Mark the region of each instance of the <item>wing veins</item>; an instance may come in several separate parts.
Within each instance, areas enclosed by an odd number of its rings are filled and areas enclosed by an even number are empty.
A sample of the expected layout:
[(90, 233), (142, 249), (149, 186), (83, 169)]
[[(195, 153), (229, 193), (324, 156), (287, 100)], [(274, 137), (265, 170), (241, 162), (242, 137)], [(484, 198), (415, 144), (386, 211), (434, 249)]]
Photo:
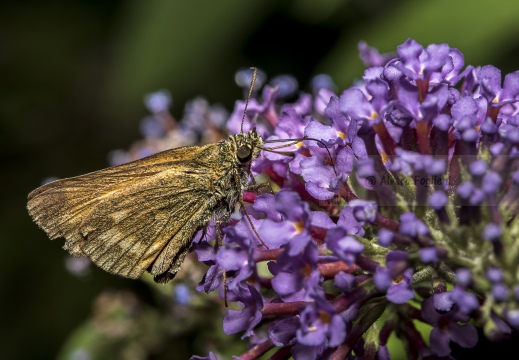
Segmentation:
[[(112, 248), (117, 245), (123, 240), (127, 238), (129, 236), (133, 235), (139, 231), (143, 229), (141, 228), (135, 228), (135, 231), (124, 234), (124, 236), (120, 238), (117, 242), (108, 247), (99, 255), (97, 255), (99, 259), (100, 258), (104, 255)], [(91, 251), (92, 255), (96, 250), (100, 248), (101, 245), (103, 245), (103, 242), (98, 243), (95, 248)], [(105, 260), (102, 264), (103, 264), (107, 261)], [(149, 225), (145, 227), (149, 227)]]
[[(60, 229), (68, 222), (73, 218), (77, 216), (77, 214), (82, 212), (86, 208), (90, 207), (92, 203), (94, 203), (97, 201), (101, 201), (107, 196), (117, 191), (118, 190), (114, 190), (114, 191), (101, 195), (91, 200), (84, 203), (79, 207), (71, 209), (72, 210), (68, 212), (68, 216), (62, 216), (59, 222), (57, 222), (54, 228)], [(146, 191), (148, 191), (151, 189), (164, 189), (164, 186), (155, 186), (157, 187), (152, 187), (145, 189), (140, 190), (131, 194), (132, 197)], [(151, 200), (165, 196), (162, 194), (158, 194), (154, 196), (147, 199), (147, 200)], [(190, 191), (194, 191), (191, 189), (186, 189), (175, 193), (178, 194), (183, 194)], [(135, 214), (136, 210), (132, 210), (132, 214)]]
[[(154, 236), (140, 256), (139, 255), (138, 261), (134, 261), (131, 269), (127, 274), (131, 273), (142, 259), (149, 249), (164, 230), (170, 223), (173, 216), (169, 216), (169, 217), (160, 230), (156, 232), (157, 236)], [(114, 247), (130, 236), (139, 232), (143, 229), (135, 227), (138, 228), (133, 232), (126, 234), (116, 242), (108, 247), (101, 253), (96, 255), (99, 260)], [(111, 270), (122, 257), (136, 245), (140, 241), (134, 241), (132, 245), (118, 255), (116, 259), (107, 259), (98, 265), (102, 268), (107, 261), (112, 260), (113, 262), (109, 269)], [(177, 229), (169, 238), (166, 242), (167, 245), (171, 240), (181, 229), (185, 224), (185, 223), (180, 226)], [(89, 252), (92, 254), (95, 253), (103, 244), (102, 242)], [(178, 211), (182, 211), (187, 208), (190, 203), (186, 203), (185, 205), (178, 209)], [(146, 226), (146, 228), (150, 228), (156, 221), (156, 220), (151, 224)], [(157, 195), (158, 197), (163, 195)], [(131, 213), (138, 212), (135, 211)]]
[[(115, 258), (109, 268), (109, 271), (111, 271), (113, 267), (117, 264), (120, 259), (138, 243), (138, 241), (134, 241), (133, 244)], [(118, 244), (129, 236), (134, 234), (138, 231), (136, 231), (122, 238), (114, 244), (111, 246), (114, 246)], [(151, 240), (149, 244), (146, 248), (146, 249), (145, 253), (153, 244), (155, 240), (158, 236), (155, 236), (153, 240)], [(169, 218), (162, 227), (162, 229), (157, 233), (159, 234), (163, 231), (166, 226), (170, 222), (170, 218)], [(135, 267), (135, 264), (128, 273), (129, 274), (132, 272)], [(137, 262), (134, 262), (134, 264), (139, 263), (142, 257), (142, 255)], [(106, 254), (106, 252), (111, 248), (109, 248), (105, 251), (104, 251), (102, 255)], [(108, 260), (107, 258), (103, 263), (103, 266)], [(149, 226), (146, 227), (149, 228)], [(155, 220), (154, 223), (156, 222)], [(141, 230), (143, 229), (138, 229)]]
[[(162, 261), (161, 262), (161, 266), (159, 267), (163, 268), (164, 267), (164, 263), (166, 259), (166, 257), (163, 257)], [(200, 212), (202, 208), (198, 208), (200, 209), (196, 212), (197, 216)], [(169, 239), (168, 243), (169, 245), (169, 241), (173, 238), (173, 236)], [(179, 228), (179, 231), (176, 232), (175, 235), (180, 231), (181, 228)], [(185, 222), (183, 225), (185, 226)], [(166, 244), (165, 249), (167, 246)]]
[[(133, 271), (136, 267), (141, 261), (143, 257), (147, 252), (152, 245), (153, 245), (154, 241), (151, 241), (149, 245), (147, 246), (145, 252), (144, 250), (140, 256), (139, 255), (138, 261), (135, 261), (132, 266), (128, 274), (132, 273)], [(169, 238), (165, 243), (165, 248), (167, 245), (176, 234), (180, 231), (181, 227), (179, 227), (176, 232), (169, 237)], [(164, 224), (162, 228), (158, 233), (160, 235), (166, 226), (167, 224), (168, 226), (171, 220), (171, 216), (165, 224)], [(159, 237), (160, 236), (156, 236), (155, 239)], [(160, 254), (160, 252), (156, 255)]]

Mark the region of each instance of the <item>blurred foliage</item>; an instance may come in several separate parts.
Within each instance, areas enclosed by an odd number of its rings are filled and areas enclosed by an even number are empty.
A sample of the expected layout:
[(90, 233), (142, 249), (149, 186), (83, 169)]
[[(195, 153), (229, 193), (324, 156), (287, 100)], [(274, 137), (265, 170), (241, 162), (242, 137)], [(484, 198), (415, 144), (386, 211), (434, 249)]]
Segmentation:
[(134, 292), (126, 290), (104, 290), (93, 300), (92, 309), (88, 319), (76, 328), (69, 336), (58, 355), (58, 359), (90, 359), (94, 360), (125, 359), (129, 360), (148, 359), (187, 359), (194, 353), (202, 351), (206, 353), (213, 351), (227, 354), (240, 353), (246, 350), (246, 344), (239, 341), (239, 336), (228, 336), (223, 333), (221, 323), (224, 313), (224, 304), (216, 294), (197, 293), (194, 289), (196, 283), (194, 274), (200, 278), (203, 274), (202, 267), (192, 255), (183, 266), (188, 276), (182, 276), (177, 282), (164, 285), (157, 285), (149, 274), (144, 276), (142, 280), (148, 285), (152, 293), (152, 298), (145, 302)]
[[(157, 315), (161, 305), (154, 290), (141, 281), (125, 280), (94, 269), (87, 278), (79, 279), (65, 271), (66, 254), (60, 249), (62, 240), (51, 242), (30, 220), (25, 210), (26, 194), (49, 176), (72, 176), (106, 167), (106, 153), (115, 148), (127, 148), (138, 136), (138, 122), (146, 113), (142, 101), (143, 94), (163, 88), (174, 94), (174, 115), (180, 115), (185, 101), (202, 94), (212, 103), (220, 103), (230, 110), (243, 93), (233, 82), (234, 71), (241, 67), (258, 66), (270, 76), (286, 73), (294, 74), (305, 91), (312, 76), (322, 72), (332, 75), (340, 89), (363, 75), (356, 48), (359, 39), (388, 53), (410, 36), (423, 44), (446, 42), (462, 51), (468, 63), (475, 65), (493, 64), (505, 72), (517, 70), (519, 51), (519, 28), (516, 24), (519, 2), (512, 0), (493, 2), (478, 0), (385, 1), (381, 0), (255, 0), (144, 1), (132, 0), (21, 0), (0, 2), (0, 135), (0, 151), (2, 202), (0, 217), (3, 231), (0, 252), (2, 301), (1, 358), (55, 358), (68, 337), (68, 347), (61, 349), (62, 358), (70, 358), (75, 344), (88, 347), (88, 342), (107, 340), (96, 327), (103, 318), (109, 324), (132, 318), (136, 325), (126, 330), (135, 336), (144, 335), (139, 346), (157, 352), (181, 341), (184, 351), (201, 354), (207, 349), (196, 332), (176, 333), (174, 327), (180, 320), (174, 311), (166, 318)], [(224, 308), (213, 304), (214, 326), (219, 326)], [(119, 343), (119, 349), (128, 349), (133, 344)], [(182, 318), (187, 322), (197, 323), (195, 319)], [(108, 301), (111, 305), (99, 310)]]

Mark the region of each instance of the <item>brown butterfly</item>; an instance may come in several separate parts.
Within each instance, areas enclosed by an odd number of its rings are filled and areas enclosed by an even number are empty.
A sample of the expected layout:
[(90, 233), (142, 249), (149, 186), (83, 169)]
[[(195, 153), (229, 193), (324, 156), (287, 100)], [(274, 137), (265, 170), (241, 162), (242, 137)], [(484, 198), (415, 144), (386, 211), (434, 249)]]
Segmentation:
[[(250, 165), (259, 155), (263, 140), (253, 128), (247, 133), (240, 133), (214, 144), (175, 148), (136, 161), (75, 177), (58, 180), (37, 188), (28, 195), (28, 210), (31, 217), (52, 239), (63, 237), (67, 240), (63, 247), (75, 256), (86, 256), (103, 269), (111, 273), (134, 279), (139, 278), (145, 270), (153, 275), (156, 282), (165, 283), (171, 280), (179, 270), (194, 237), (212, 219), (217, 220), (217, 225), (229, 219), (237, 204), (243, 204), (242, 193), (249, 188)], [(254, 70), (247, 104), (253, 87), (257, 69)]]
[[(289, 141), (288, 144), (262, 149), (264, 142), (255, 129), (243, 134), (243, 122), (258, 70), (254, 70), (242, 120), (242, 132), (214, 144), (175, 148), (136, 161), (75, 177), (57, 180), (37, 188), (28, 195), (28, 211), (33, 220), (53, 239), (63, 236), (66, 240), (64, 247), (73, 256), (86, 256), (101, 268), (111, 273), (134, 279), (138, 278), (146, 271), (152, 274), (156, 282), (165, 283), (173, 279), (181, 265), (197, 232), (205, 227), (210, 220), (215, 220), (218, 240), (222, 241), (220, 224), (228, 220), (238, 204), (245, 210), (242, 195), (244, 191), (265, 187), (272, 193), (269, 183), (249, 185), (250, 165), (259, 155), (261, 150), (270, 151), (295, 144), (303, 140), (320, 140), (308, 138), (271, 140), (265, 142)], [(252, 228), (259, 240), (264, 244), (245, 211)]]

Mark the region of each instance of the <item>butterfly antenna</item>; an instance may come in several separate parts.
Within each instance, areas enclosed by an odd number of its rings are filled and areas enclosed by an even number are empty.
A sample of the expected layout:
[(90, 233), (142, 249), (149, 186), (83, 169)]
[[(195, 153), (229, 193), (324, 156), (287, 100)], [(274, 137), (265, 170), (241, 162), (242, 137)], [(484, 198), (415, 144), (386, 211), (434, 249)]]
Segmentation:
[(336, 170), (334, 161), (332, 156), (327, 145), (322, 141), (317, 139), (304, 136), (303, 138), (293, 139), (277, 139), (265, 140), (264, 143), (268, 143), (283, 142), (290, 141), (290, 143), (273, 147), (268, 148), (260, 147), (262, 150), (280, 154), (282, 155), (289, 156), (285, 153), (279, 152), (273, 151), (273, 150), (291, 146), (297, 144), (302, 141), (309, 140), (315, 141), (323, 145), (327, 152), (330, 160), (330, 163), (333, 169), (336, 176), (338, 176), (337, 170)]
[(240, 133), (244, 134), (243, 133), (243, 126), (249, 101), (251, 97), (254, 86), (256, 80), (258, 69), (255, 67), (253, 67), (249, 68), (253, 70), (253, 73), (250, 86), (248, 95), (246, 101), (241, 124), (241, 129)]

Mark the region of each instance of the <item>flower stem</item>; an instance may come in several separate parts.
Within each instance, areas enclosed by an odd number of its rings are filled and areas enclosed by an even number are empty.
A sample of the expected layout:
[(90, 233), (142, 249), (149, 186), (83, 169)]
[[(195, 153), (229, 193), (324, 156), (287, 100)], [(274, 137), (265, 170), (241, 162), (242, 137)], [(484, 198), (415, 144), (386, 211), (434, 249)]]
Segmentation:
[(341, 261), (335, 261), (337, 262), (326, 263), (322, 263), (318, 264), (318, 271), (326, 278), (331, 278), (337, 274), (342, 271), (347, 273), (351, 273), (358, 272), (362, 270), (360, 267), (355, 264), (349, 265)]
[(291, 346), (285, 346), (276, 351), (268, 360), (286, 360), (290, 358), (291, 356)]
[(430, 154), (429, 130), (429, 123), (426, 121), (417, 121), (416, 124), (417, 133), (418, 141), (418, 149), (421, 154), (428, 155)]
[(283, 249), (273, 249), (255, 248), (253, 252), (253, 259), (255, 263), (260, 262), (273, 260), (277, 259), (280, 254), (285, 250)]
[(365, 311), (348, 334), (346, 338), (344, 343), (337, 348), (330, 358), (332, 360), (339, 360), (346, 359), (353, 349), (353, 348), (357, 342), (362, 336), (373, 324), (382, 314), (385, 310), (388, 303), (388, 301), (380, 301), (382, 302), (377, 302), (370, 307), (369, 311)]
[(278, 315), (295, 315), (299, 314), (302, 308), (307, 305), (313, 304), (313, 302), (305, 301), (294, 301), (296, 302), (278, 303), (266, 303), (261, 311), (263, 316)]
[(239, 356), (240, 360), (252, 360), (257, 359), (275, 346), (273, 342), (270, 340), (268, 340), (255, 346)]

